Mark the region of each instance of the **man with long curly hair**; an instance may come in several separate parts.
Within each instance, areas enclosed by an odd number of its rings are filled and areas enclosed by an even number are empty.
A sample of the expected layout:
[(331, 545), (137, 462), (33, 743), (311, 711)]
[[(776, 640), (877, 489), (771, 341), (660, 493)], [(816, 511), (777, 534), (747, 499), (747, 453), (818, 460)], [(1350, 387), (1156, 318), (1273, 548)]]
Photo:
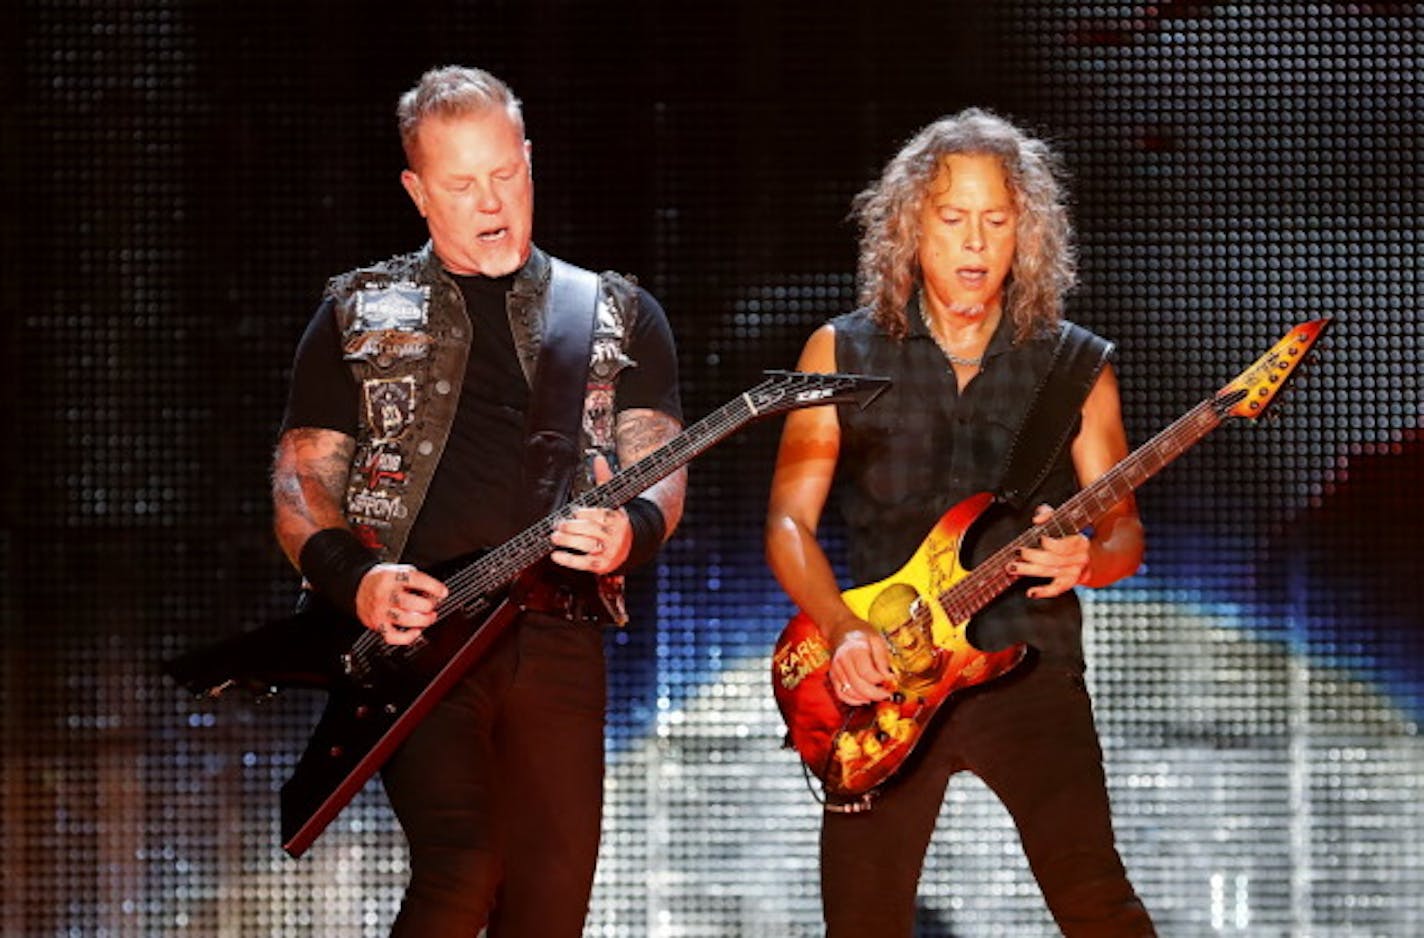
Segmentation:
[[(823, 407), (795, 412), (786, 419), (772, 486), (766, 532), (767, 561), (786, 592), (820, 628), (832, 653), (829, 670), (833, 691), (848, 708), (870, 705), (903, 692), (903, 677), (886, 636), (847, 606), (817, 535), (821, 514), (838, 474), (852, 579), (859, 584), (881, 581), (903, 567), (949, 507), (1002, 484), (1018, 432), (1054, 369), (1060, 338), (1071, 331), (1097, 344), (1103, 358), (1050, 435), (1064, 444), (1038, 447), (1044, 462), (1035, 488), (980, 521), (964, 550), (974, 564), (1110, 469), (1128, 453), (1109, 344), (1063, 322), (1063, 296), (1076, 280), (1076, 265), (1057, 157), (1047, 145), (991, 112), (972, 108), (924, 127), (854, 204), (862, 231), (859, 273), (862, 308), (833, 319), (810, 336), (799, 360), (803, 371), (888, 374), (895, 385), (868, 409)], [(975, 648), (990, 651), (1024, 643), (1034, 650), (1009, 674), (970, 690), (939, 711), (910, 758), (872, 800), (827, 804), (821, 835), (821, 886), (829, 936), (911, 936), (919, 875), (950, 776), (963, 769), (977, 774), (1009, 809), (1048, 907), (1066, 936), (1145, 936), (1155, 932), (1116, 852), (1099, 742), (1085, 685), (1080, 608), (1073, 588), (1105, 586), (1136, 572), (1144, 550), (1142, 527), (1129, 494), (1083, 535), (1044, 538), (1021, 552), (1011, 568), (1015, 584), (974, 616), (969, 633)]]

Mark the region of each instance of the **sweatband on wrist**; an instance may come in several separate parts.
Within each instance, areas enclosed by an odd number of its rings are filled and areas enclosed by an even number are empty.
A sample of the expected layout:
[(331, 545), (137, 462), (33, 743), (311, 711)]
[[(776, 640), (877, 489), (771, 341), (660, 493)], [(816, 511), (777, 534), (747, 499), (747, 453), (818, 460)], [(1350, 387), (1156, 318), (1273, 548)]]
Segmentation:
[(658, 505), (649, 499), (637, 496), (623, 506), (628, 518), (632, 535), (632, 543), (628, 556), (616, 572), (623, 573), (640, 566), (653, 559), (662, 545), (666, 534), (666, 521)]
[(300, 551), (298, 565), (302, 574), (315, 590), (342, 609), (354, 615), (358, 588), (364, 575), (377, 564), (377, 557), (347, 528), (327, 528), (319, 531), (309, 537)]

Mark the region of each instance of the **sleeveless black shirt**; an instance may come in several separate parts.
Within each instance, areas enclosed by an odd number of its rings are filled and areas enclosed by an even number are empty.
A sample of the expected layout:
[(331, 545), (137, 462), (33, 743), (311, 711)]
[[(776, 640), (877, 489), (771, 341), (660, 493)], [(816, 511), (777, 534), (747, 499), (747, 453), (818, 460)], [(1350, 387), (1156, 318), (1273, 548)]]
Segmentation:
[[(969, 496), (997, 488), (1011, 444), (1052, 361), (1057, 331), (1049, 330), (1015, 345), (1012, 326), (1005, 317), (987, 345), (981, 370), (960, 393), (951, 368), (922, 321), (916, 297), (908, 308), (909, 334), (899, 342), (876, 326), (865, 308), (833, 319), (837, 371), (890, 376), (895, 384), (865, 411), (846, 404), (837, 409), (841, 432), (837, 496), (847, 526), (850, 572), (857, 585), (882, 580), (903, 566), (945, 511)], [(970, 628), (970, 638), (980, 649), (995, 650), (1016, 641), (1026, 641), (1048, 656), (1082, 664), (1080, 604), (1074, 592), (1039, 601), (1024, 595), (1029, 583), (1022, 581), (980, 611)], [(963, 548), (969, 567), (1027, 528), (1036, 504), (1059, 505), (1079, 489), (1069, 444), (1059, 455), (1043, 483), (1020, 513), (999, 505), (979, 518)]]

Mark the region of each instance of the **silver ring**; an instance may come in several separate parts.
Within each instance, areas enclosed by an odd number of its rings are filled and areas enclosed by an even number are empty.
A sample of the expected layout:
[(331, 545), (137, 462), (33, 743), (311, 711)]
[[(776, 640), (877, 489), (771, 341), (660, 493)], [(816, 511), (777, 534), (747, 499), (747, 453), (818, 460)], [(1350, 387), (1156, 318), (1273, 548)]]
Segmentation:
[(842, 682), (841, 686), (841, 690), (848, 693), (852, 691), (852, 685), (848, 682)]

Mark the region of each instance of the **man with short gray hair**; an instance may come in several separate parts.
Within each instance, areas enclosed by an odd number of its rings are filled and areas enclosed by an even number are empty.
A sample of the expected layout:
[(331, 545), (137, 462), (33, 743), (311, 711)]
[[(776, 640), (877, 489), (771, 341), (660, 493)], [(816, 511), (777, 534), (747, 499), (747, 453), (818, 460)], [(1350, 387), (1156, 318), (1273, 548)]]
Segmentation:
[[(313, 593), (346, 610), (390, 646), (410, 646), (435, 622), (448, 587), (431, 570), (463, 556), (501, 546), (568, 497), (610, 477), (612, 464), (630, 464), (669, 441), (682, 427), (675, 352), (667, 317), (655, 299), (628, 277), (583, 271), (534, 247), (531, 151), (517, 98), (500, 79), (476, 68), (448, 67), (431, 70), (398, 102), (397, 117), (408, 164), (400, 181), (427, 224), (430, 240), (421, 250), (334, 277), (299, 346), (273, 471), (276, 538)], [(521, 615), (415, 729), (382, 770), (383, 782), (410, 846), (411, 879), (393, 936), (505, 935), (574, 936), (582, 934), (597, 856), (601, 815), (605, 697), (602, 625), (623, 623), (621, 573), (650, 559), (681, 518), (686, 472), (677, 471), (620, 509), (580, 508), (554, 528), (550, 558), (521, 577)]]

